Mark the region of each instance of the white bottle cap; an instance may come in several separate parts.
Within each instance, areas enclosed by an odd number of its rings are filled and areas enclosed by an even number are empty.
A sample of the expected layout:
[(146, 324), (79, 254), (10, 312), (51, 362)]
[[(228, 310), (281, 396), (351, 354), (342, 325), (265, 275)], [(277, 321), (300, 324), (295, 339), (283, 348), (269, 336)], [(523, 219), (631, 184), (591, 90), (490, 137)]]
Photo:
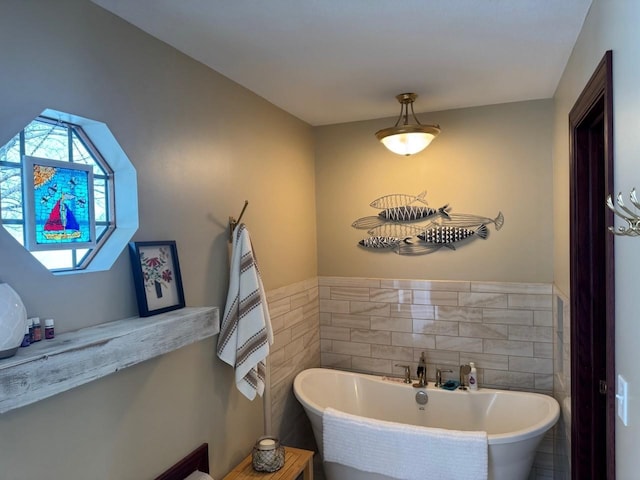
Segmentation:
[(45, 327), (50, 327), (54, 326), (54, 320), (50, 318), (46, 319), (45, 320)]
[(471, 368), (475, 368), (475, 364), (474, 362), (470, 362), (469, 364)]

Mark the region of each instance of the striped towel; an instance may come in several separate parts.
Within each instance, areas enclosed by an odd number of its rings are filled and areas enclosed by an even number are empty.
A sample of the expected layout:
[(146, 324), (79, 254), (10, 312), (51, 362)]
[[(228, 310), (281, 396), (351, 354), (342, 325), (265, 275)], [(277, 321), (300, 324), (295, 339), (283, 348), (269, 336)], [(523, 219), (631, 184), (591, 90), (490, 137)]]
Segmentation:
[(263, 396), (266, 370), (265, 360), (269, 352), (269, 345), (273, 343), (273, 334), (263, 285), (260, 276), (248, 231), (244, 224), (239, 224), (233, 232), (233, 251), (231, 261), (229, 289), (217, 347), (217, 354), (220, 359), (235, 368), (235, 379), (238, 390), (250, 400), (254, 399), (256, 394)]

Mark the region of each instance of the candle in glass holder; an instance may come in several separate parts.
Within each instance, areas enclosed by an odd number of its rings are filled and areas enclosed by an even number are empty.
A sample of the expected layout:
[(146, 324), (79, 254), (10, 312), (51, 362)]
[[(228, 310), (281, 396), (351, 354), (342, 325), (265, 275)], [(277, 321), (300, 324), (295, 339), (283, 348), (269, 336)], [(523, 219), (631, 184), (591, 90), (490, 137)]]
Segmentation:
[(260, 440), (258, 443), (259, 448), (266, 450), (274, 449), (276, 445), (276, 441), (275, 440), (270, 438), (265, 438), (267, 439)]

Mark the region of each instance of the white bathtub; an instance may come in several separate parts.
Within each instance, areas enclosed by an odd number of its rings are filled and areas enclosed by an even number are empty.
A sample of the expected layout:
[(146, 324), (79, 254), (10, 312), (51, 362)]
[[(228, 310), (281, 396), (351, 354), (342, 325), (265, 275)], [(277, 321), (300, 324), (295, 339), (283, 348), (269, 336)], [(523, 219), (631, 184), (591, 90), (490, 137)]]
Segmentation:
[[(559, 417), (559, 406), (555, 399), (546, 395), (524, 392), (507, 391), (481, 388), (477, 391), (450, 391), (434, 388), (432, 381), (427, 388), (428, 403), (423, 407), (416, 402), (415, 397), (418, 389), (398, 381), (375, 376), (318, 368), (305, 370), (296, 376), (294, 383), (294, 392), (297, 399), (302, 404), (311, 423), (318, 447), (322, 455), (322, 415), (325, 408), (329, 407), (354, 415), (406, 424), (464, 431), (486, 431), (488, 435), (489, 480), (527, 480), (537, 447), (546, 432), (555, 424)], [(336, 463), (324, 462), (326, 480), (385, 480), (391, 477), (359, 471)]]

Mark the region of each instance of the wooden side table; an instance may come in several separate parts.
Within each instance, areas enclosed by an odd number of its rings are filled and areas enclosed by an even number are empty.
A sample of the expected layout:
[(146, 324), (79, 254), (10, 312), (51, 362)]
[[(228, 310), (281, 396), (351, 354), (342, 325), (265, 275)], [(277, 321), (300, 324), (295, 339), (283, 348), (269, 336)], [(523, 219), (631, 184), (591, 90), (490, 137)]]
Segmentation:
[(303, 480), (313, 480), (313, 460), (314, 452), (306, 450), (290, 447), (285, 447), (285, 459), (284, 466), (279, 470), (273, 473), (265, 472), (258, 472), (253, 469), (252, 462), (252, 455), (250, 454), (228, 474), (222, 480), (242, 480), (249, 479), (272, 480), (296, 480), (299, 475), (303, 472)]

